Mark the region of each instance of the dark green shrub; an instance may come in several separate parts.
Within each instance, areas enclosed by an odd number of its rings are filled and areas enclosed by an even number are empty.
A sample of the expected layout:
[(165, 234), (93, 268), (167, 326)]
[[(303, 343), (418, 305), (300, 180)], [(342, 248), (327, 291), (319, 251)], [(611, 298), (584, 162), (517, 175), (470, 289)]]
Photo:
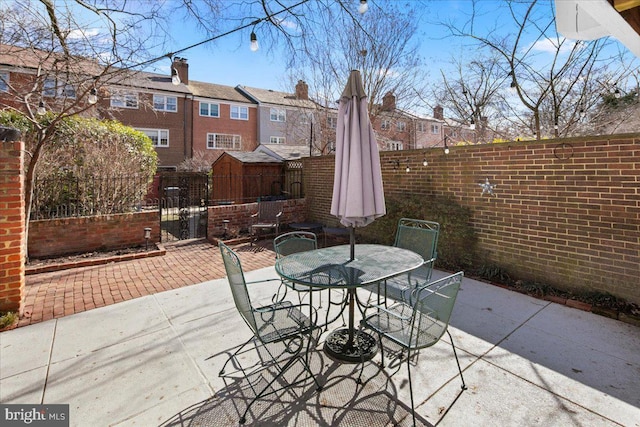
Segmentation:
[(440, 226), (440, 232), (438, 242), (438, 254), (436, 264), (437, 268), (453, 271), (463, 270), (470, 267), (475, 257), (476, 236), (471, 223), (472, 213), (470, 209), (460, 205), (453, 198), (437, 196), (398, 195), (387, 195), (386, 200), (387, 214), (366, 227), (356, 230), (357, 240), (361, 242), (377, 243), (389, 245), (393, 244), (398, 220), (404, 217), (438, 222)]

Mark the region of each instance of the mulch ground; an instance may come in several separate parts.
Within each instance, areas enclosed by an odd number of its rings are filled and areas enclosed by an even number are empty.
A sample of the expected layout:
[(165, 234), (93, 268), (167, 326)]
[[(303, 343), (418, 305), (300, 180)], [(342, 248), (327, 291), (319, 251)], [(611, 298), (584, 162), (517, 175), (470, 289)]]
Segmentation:
[[(166, 255), (37, 274), (26, 275), (24, 312), (17, 326), (24, 326), (164, 291), (222, 278), (226, 275), (218, 247), (203, 239), (197, 239), (164, 244)], [(275, 257), (270, 240), (263, 240), (251, 246), (245, 243), (230, 246), (239, 254), (244, 270), (249, 271), (274, 265)]]

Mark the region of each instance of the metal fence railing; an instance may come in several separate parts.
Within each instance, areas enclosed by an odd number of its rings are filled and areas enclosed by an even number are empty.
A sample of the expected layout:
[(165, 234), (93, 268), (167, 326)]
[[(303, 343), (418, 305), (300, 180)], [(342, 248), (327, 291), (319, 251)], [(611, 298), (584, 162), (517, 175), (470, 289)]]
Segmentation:
[(150, 184), (148, 176), (139, 175), (104, 177), (89, 176), (78, 176), (71, 174), (60, 174), (49, 178), (35, 180), (30, 219), (33, 220), (124, 213), (140, 210), (144, 203)]

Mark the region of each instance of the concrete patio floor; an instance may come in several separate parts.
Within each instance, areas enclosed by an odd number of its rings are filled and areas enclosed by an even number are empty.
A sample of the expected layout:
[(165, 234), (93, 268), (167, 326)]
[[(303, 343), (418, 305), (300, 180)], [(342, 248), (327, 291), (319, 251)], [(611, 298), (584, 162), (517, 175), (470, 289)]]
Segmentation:
[[(236, 425), (250, 395), (246, 381), (223, 379), (217, 375), (228, 354), (251, 335), (233, 304), (226, 279), (216, 279), (26, 326), (0, 334), (0, 403), (69, 403), (72, 426)], [(460, 381), (449, 342), (442, 342), (421, 352), (412, 370), (419, 424), (431, 426), (489, 425), (510, 426), (640, 426), (640, 327), (531, 297), (465, 278), (454, 310), (450, 330), (457, 346), (468, 389), (461, 393)], [(320, 350), (312, 353), (311, 363), (325, 389), (317, 393), (310, 381), (262, 400), (248, 414), (247, 425), (334, 426), (386, 426), (411, 424), (406, 365), (395, 362), (381, 371), (378, 366), (379, 356), (364, 366), (366, 385), (358, 387), (355, 380), (361, 366), (334, 362)], [(254, 302), (268, 303), (279, 282), (273, 281), (251, 287)], [(247, 281), (277, 277), (272, 266), (247, 272)], [(434, 279), (446, 274), (435, 271)]]

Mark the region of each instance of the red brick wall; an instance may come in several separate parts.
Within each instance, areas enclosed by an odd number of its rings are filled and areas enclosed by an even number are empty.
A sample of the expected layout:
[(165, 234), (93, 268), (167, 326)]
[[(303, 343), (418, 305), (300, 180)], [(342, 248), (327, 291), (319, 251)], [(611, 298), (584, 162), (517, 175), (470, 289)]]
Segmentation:
[(230, 114), (231, 104), (219, 103), (219, 118), (201, 116), (199, 111), (200, 105), (200, 101), (196, 100), (192, 102), (193, 108), (193, 148), (194, 152), (202, 151), (208, 153), (212, 153), (219, 152), (221, 155), (224, 150), (207, 149), (207, 133), (215, 133), (240, 135), (242, 140), (242, 151), (253, 151), (257, 146), (257, 110), (256, 106), (247, 104), (236, 103), (233, 105), (242, 105), (248, 107), (249, 120), (236, 120), (230, 118)]
[[(444, 155), (443, 148), (381, 153), (385, 194), (449, 195), (473, 211), (473, 225), (479, 239), (479, 248), (494, 262), (516, 277), (567, 289), (607, 292), (640, 304), (640, 134), (579, 138), (483, 145), (464, 147), (452, 147), (449, 155)], [(309, 220), (330, 224), (338, 221), (330, 215), (334, 156), (304, 159), (304, 178)], [(495, 197), (483, 195), (480, 185), (487, 177), (494, 186)], [(400, 167), (394, 171), (394, 160), (400, 160)], [(423, 157), (427, 159), (429, 166), (422, 166)], [(409, 173), (404, 172), (407, 164), (412, 168)]]
[(24, 191), (23, 170), (24, 165), (23, 142), (0, 142), (0, 310), (7, 311), (20, 311), (24, 293), (25, 277), (24, 262), (24, 201), (22, 196)]
[[(214, 206), (208, 208), (208, 227), (207, 234), (209, 238), (222, 236), (224, 232), (223, 224), (223, 220), (230, 220), (228, 225), (229, 229), (246, 230), (251, 223), (251, 215), (257, 212), (257, 202), (252, 203)], [(292, 199), (284, 201), (283, 213), (280, 221), (283, 227), (290, 223), (297, 222), (304, 222), (307, 220), (306, 213), (306, 199)]]
[(48, 220), (30, 221), (29, 226), (28, 246), (29, 256), (33, 258), (43, 258), (68, 254), (88, 252), (99, 250), (110, 250), (145, 245), (144, 227), (152, 227), (150, 242), (158, 242), (160, 238), (158, 211), (146, 212)]

